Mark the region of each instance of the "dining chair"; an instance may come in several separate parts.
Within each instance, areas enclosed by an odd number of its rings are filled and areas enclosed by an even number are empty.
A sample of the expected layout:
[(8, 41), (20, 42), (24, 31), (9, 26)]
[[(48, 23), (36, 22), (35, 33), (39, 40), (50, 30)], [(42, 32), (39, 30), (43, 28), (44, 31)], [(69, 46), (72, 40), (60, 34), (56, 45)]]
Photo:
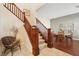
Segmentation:
[(10, 49), (11, 53), (12, 57), (13, 56), (13, 52), (15, 48), (19, 47), (21, 51), (20, 40), (16, 40), (16, 37), (8, 36), (4, 37), (1, 39), (1, 40), (5, 48), (5, 49), (2, 53), (3, 56), (6, 52), (6, 51)]
[(64, 40), (65, 36), (64, 35), (64, 31), (60, 31), (62, 32), (58, 32), (58, 34), (56, 36), (56, 41), (60, 41), (60, 42)]

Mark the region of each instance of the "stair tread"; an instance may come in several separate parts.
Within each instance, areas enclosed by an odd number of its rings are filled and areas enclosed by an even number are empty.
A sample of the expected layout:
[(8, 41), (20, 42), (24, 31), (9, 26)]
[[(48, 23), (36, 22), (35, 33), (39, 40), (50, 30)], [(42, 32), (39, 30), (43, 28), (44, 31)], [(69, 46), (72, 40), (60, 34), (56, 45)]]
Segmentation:
[(40, 41), (39, 44), (41, 44), (46, 43), (44, 41)]
[(44, 39), (39, 39), (39, 44), (41, 42), (45, 42)]
[(43, 36), (39, 36), (40, 40), (42, 37)]
[(44, 43), (43, 44), (39, 44), (39, 48), (40, 47), (48, 44)]
[(48, 44), (44, 43), (39, 45), (39, 49), (41, 50), (47, 47), (47, 45)]

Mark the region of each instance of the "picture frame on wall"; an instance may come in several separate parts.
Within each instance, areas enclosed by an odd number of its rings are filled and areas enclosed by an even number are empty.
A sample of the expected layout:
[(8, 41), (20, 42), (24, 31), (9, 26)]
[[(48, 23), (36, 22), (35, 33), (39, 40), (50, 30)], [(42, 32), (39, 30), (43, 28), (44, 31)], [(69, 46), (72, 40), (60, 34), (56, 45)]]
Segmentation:
[(26, 16), (30, 16), (30, 10), (26, 9), (23, 9), (23, 11), (24, 11)]

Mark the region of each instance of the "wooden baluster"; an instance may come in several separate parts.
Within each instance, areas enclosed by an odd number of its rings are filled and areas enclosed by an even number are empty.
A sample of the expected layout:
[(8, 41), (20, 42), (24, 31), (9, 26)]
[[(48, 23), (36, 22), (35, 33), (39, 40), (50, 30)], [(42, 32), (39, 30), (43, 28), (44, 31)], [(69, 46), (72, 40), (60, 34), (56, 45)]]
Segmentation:
[(8, 8), (11, 12), (11, 3), (8, 3)]
[(8, 3), (7, 9), (8, 8), (11, 12), (11, 3)]
[(16, 15), (18, 18), (18, 10), (16, 6)]
[(17, 7), (17, 15), (19, 19), (19, 9)]
[(17, 9), (17, 18), (18, 16), (18, 7)]
[(53, 36), (51, 32), (51, 29), (48, 29), (48, 36), (47, 43), (47, 47), (52, 48), (53, 46)]
[(22, 12), (20, 12), (20, 17), (22, 21)]
[(25, 23), (25, 12), (22, 12), (23, 16), (23, 20)]
[[(22, 21), (21, 16), (21, 11), (19, 9), (19, 17)], [(23, 15), (23, 17), (24, 17), (24, 16)]]
[(19, 17), (21, 20), (21, 11), (19, 11)]
[(12, 11), (12, 7), (11, 3), (9, 3), (9, 7), (8, 7), (10, 11)]
[(18, 8), (17, 10), (17, 18), (18, 16)]
[(13, 5), (11, 2), (12, 11), (14, 14), (14, 12), (13, 8), (14, 10)]
[(11, 9), (13, 10), (11, 10), (14, 15), (14, 7), (12, 2), (11, 4)]
[(33, 26), (31, 30), (31, 34), (32, 44), (32, 51), (33, 55), (36, 55), (34, 56), (39, 55), (39, 37), (38, 33), (39, 33), (37, 28), (35, 27), (37, 26)]
[(18, 19), (19, 17), (19, 8), (18, 10)]
[(17, 8), (15, 6), (15, 14), (17, 17)]
[(21, 20), (24, 21), (25, 13), (26, 12), (22, 13), (24, 12), (21, 12)]
[(5, 6), (8, 8), (9, 8), (9, 3)]
[(16, 12), (14, 4), (13, 7), (15, 16), (16, 14)]
[(8, 5), (9, 4), (5, 3), (5, 7), (8, 7)]
[(7, 5), (5, 2), (4, 4), (5, 8)]
[(6, 3), (3, 4), (6, 6)]
[(24, 20), (24, 16), (25, 16), (22, 12), (22, 17), (23, 15), (22, 20), (23, 22)]

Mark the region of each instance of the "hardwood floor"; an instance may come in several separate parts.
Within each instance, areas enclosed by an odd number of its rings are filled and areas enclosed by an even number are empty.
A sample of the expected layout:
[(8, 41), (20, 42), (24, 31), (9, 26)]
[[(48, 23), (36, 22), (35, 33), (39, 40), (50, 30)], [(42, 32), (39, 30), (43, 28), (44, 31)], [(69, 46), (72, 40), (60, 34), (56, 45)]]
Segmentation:
[(66, 42), (65, 40), (61, 42), (58, 41), (57, 43), (54, 39), (53, 43), (54, 42), (53, 46), (58, 49), (65, 52), (70, 54), (74, 56), (79, 56), (79, 40), (75, 40)]

